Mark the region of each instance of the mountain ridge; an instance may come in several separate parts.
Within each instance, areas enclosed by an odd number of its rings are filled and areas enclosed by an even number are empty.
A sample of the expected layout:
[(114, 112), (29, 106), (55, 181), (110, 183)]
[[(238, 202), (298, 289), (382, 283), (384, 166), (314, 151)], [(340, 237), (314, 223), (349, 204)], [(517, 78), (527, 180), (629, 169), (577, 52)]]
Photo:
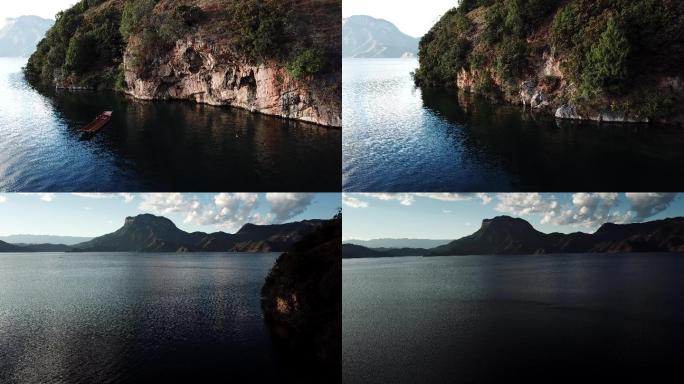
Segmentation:
[(56, 244), (11, 244), (0, 240), (0, 252), (286, 252), (296, 243), (319, 228), (327, 221), (320, 219), (313, 219), (287, 223), (266, 225), (246, 224), (235, 233), (216, 232), (212, 233), (196, 232), (189, 233), (180, 229), (168, 218), (147, 214), (126, 217), (123, 226), (115, 231), (74, 245)]
[(147, 214), (143, 214), (133, 217), (126, 217), (123, 226), (116, 231), (73, 246), (73, 251), (78, 252), (194, 252), (198, 251), (209, 252), (254, 252), (287, 251), (291, 245), (321, 225), (324, 220), (307, 220), (291, 223), (266, 225), (246, 224), (235, 234), (230, 234), (223, 232), (208, 233), (200, 232), (189, 233), (179, 229), (169, 218)]
[(38, 43), (43, 37), (49, 28), (54, 24), (54, 20), (42, 18), (34, 15), (25, 15), (13, 18), (7, 18), (5, 25), (0, 28), (0, 57), (28, 57), (35, 49)]
[(395, 238), (379, 238), (377, 239), (364, 240), (350, 239), (342, 242), (346, 244), (353, 244), (371, 248), (431, 248), (449, 243), (452, 240), (442, 239), (429, 239)]
[(480, 228), (474, 233), (441, 246), (429, 249), (405, 249), (399, 250), (375, 249), (345, 244), (343, 248), (343, 258), (417, 256), (502, 255), (559, 254), (564, 253), (618, 253), (641, 252), (684, 252), (684, 216), (640, 223), (624, 224), (605, 223), (593, 233), (578, 232), (566, 234), (556, 232), (547, 234), (536, 230), (527, 220), (506, 216), (501, 216), (491, 219), (484, 219)]
[(355, 15), (343, 19), (342, 28), (342, 58), (391, 58), (414, 57), (418, 54), (418, 44), (419, 40), (402, 32), (392, 23), (384, 19), (380, 19), (365, 15)]

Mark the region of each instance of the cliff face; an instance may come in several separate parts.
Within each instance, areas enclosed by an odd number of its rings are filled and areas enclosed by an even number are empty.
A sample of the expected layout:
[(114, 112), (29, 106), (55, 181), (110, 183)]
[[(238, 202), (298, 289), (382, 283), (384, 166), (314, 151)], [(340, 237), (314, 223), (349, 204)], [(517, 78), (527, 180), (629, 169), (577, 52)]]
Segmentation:
[(280, 256), (267, 278), (262, 290), (262, 308), (273, 338), (274, 344), (283, 361), (284, 370), (292, 377), (292, 382), (333, 383), (340, 381), (341, 353), (341, 217), (326, 222), (315, 232), (301, 240), (288, 252)]
[(684, 123), (684, 22), (684, 3), (679, 1), (627, 0), (607, 0), (599, 2), (591, 0), (463, 0), (458, 7), (451, 10), (422, 38), (420, 45), (420, 67), (415, 76), (418, 85), (455, 87), (466, 92), (484, 95), (516, 104), (560, 118), (609, 122), (649, 122)]
[(26, 66), (25, 73), (29, 81), (69, 89), (116, 89), (139, 99), (154, 100), (179, 99), (220, 106), (237, 107), (260, 113), (341, 128), (341, 0), (82, 0), (71, 8), (61, 13), (55, 25), (40, 43)]
[(292, 78), (286, 68), (272, 60), (261, 64), (250, 64), (246, 57), (236, 57), (226, 60), (231, 54), (228, 48), (212, 44), (200, 36), (190, 36), (176, 42), (172, 50), (147, 65), (141, 75), (131, 64), (130, 48), (124, 55), (125, 92), (135, 98), (149, 100), (178, 99), (219, 106), (230, 106), (270, 115), (305, 121), (328, 126), (341, 127), (341, 104), (336, 95), (337, 81), (339, 74), (326, 78), (312, 78), (305, 81)]

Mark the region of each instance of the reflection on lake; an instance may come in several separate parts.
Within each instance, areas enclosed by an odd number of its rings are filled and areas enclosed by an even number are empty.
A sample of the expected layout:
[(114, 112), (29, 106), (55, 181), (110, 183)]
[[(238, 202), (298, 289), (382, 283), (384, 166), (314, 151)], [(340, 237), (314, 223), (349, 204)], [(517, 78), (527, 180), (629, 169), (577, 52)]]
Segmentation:
[(654, 125), (600, 124), (589, 122), (567, 122), (526, 110), (521, 106), (493, 104), (487, 100), (466, 95), (454, 91), (416, 88), (409, 73), (417, 67), (417, 60), (395, 59), (344, 59), (343, 64), (343, 186), (346, 191), (477, 191), (640, 190), (673, 190), (681, 183), (672, 171), (684, 167), (684, 128)]
[[(341, 161), (341, 134), (339, 130), (250, 113), (239, 109), (216, 107), (186, 102), (151, 102), (137, 101), (114, 92), (68, 92), (45, 89), (39, 93), (28, 85), (20, 71), (25, 59), (3, 59), (0, 64), (0, 191), (217, 191), (221, 190), (240, 191), (335, 191), (339, 189)], [(84, 140), (78, 130), (105, 110), (114, 110), (113, 119), (103, 130), (89, 140)]]

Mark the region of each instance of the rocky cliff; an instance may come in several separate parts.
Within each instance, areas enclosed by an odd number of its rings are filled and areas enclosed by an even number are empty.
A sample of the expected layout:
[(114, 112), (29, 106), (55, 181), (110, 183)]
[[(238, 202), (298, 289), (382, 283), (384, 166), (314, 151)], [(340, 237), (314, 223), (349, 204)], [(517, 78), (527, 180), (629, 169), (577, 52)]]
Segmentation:
[(341, 267), (341, 214), (335, 219), (328, 221), (317, 230), (297, 243), (290, 251), (280, 256), (268, 276), (262, 290), (262, 308), (273, 338), (277, 353), (281, 354), (285, 362), (283, 368), (290, 378), (290, 382), (307, 383), (340, 383), (341, 357), (341, 300), (342, 296)]
[(337, 97), (335, 81), (339, 78), (339, 74), (327, 78), (295, 79), (290, 75), (285, 67), (272, 60), (259, 64), (251, 63), (244, 57), (240, 58), (226, 59), (230, 53), (228, 48), (213, 44), (202, 36), (194, 35), (177, 41), (171, 51), (146, 66), (141, 74), (130, 63), (131, 52), (127, 50), (124, 59), (125, 83), (125, 92), (135, 98), (149, 100), (179, 99), (220, 106), (231, 106), (265, 114), (310, 122), (322, 125), (341, 127), (340, 103)]
[(606, 122), (647, 122), (684, 123), (684, 3), (680, 1), (630, 0), (609, 0), (597, 2), (592, 0), (463, 0), (458, 7), (451, 10), (422, 38), (420, 45), (420, 68), (415, 75), (416, 83), (423, 86), (447, 86), (513, 103), (563, 119), (592, 120)]
[(152, 100), (188, 100), (200, 103), (241, 108), (260, 113), (335, 127), (341, 127), (341, 41), (341, 0), (82, 0), (76, 5), (62, 13), (30, 59), (24, 72), (32, 82), (49, 83), (61, 88), (76, 89), (116, 89), (139, 99)]

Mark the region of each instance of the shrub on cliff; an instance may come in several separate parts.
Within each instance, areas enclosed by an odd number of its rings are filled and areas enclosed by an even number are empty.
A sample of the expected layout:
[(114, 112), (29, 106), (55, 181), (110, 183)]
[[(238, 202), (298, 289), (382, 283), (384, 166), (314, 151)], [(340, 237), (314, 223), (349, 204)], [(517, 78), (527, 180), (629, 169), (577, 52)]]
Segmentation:
[(623, 89), (623, 82), (628, 76), (628, 62), (630, 51), (630, 44), (623, 33), (619, 28), (614, 18), (612, 16), (608, 21), (606, 29), (601, 35), (600, 39), (593, 45), (587, 55), (587, 62), (582, 77), (582, 88), (585, 93), (590, 96), (595, 94), (603, 90), (616, 93)]
[(522, 74), (523, 71), (527, 63), (527, 44), (523, 39), (516, 37), (506, 37), (497, 47), (495, 59), (495, 68), (498, 74), (503, 78), (507, 80), (511, 80)]
[(472, 24), (466, 15), (458, 9), (454, 8), (446, 13), (434, 27), (419, 41), (419, 56), (420, 66), (414, 75), (415, 81), (420, 84), (431, 86), (440, 86), (455, 83), (457, 73), (460, 68), (468, 66), (468, 56), (472, 48), (471, 42), (465, 37), (472, 29)]
[[(123, 44), (119, 31), (120, 12), (112, 7), (89, 11), (89, 7), (99, 5), (103, 1), (88, 1), (84, 0), (57, 15), (55, 24), (47, 33), (45, 37), (38, 45), (35, 53), (30, 57), (24, 71), (30, 82), (47, 84), (66, 78), (73, 74), (82, 75), (91, 71), (97, 71), (109, 66), (121, 56)], [(88, 80), (85, 85), (95, 86), (107, 76), (100, 78), (94, 76), (80, 76)]]
[(237, 0), (229, 3), (227, 12), (231, 19), (235, 35), (239, 44), (253, 61), (262, 61), (269, 58), (281, 59), (285, 57), (288, 42), (287, 37), (294, 23), (291, 9), (287, 8), (284, 2), (277, 0)]
[(96, 49), (96, 42), (90, 34), (85, 34), (78, 32), (70, 40), (66, 53), (64, 67), (66, 71), (78, 74), (84, 74), (89, 68), (95, 55)]
[(324, 64), (321, 51), (313, 49), (305, 49), (293, 55), (293, 58), (289, 60), (286, 66), (288, 72), (294, 79), (300, 79), (314, 75), (320, 72)]

